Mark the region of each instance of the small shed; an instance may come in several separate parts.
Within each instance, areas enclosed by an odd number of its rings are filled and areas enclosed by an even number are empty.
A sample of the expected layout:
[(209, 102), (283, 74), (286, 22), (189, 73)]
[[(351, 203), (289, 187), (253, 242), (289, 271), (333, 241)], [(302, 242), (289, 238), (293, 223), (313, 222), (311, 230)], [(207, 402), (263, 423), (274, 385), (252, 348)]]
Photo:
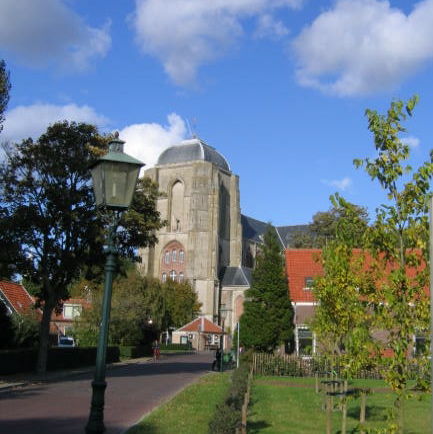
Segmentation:
[(199, 317), (189, 323), (172, 332), (172, 342), (177, 343), (190, 344), (192, 348), (196, 349), (197, 351), (208, 350), (213, 350), (218, 348), (220, 344), (220, 337), (222, 333), (222, 327), (203, 317)]

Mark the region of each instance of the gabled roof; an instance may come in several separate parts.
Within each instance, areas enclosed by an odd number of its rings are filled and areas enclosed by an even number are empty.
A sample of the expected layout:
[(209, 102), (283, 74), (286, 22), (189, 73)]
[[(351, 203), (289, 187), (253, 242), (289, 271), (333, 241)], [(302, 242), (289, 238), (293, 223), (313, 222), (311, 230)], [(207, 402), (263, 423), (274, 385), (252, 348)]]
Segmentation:
[(21, 284), (16, 283), (7, 281), (0, 281), (0, 298), (4, 300), (10, 308), (14, 310), (15, 313), (24, 313), (31, 310), (31, 309), (34, 304), (32, 297), (30, 295)]
[(223, 271), (222, 286), (250, 286), (252, 278), (252, 269), (242, 266), (237, 267), (226, 267)]
[(222, 333), (222, 328), (209, 320), (203, 317), (199, 317), (182, 327), (176, 330), (176, 332), (196, 332), (211, 333), (218, 334)]
[(305, 286), (305, 278), (314, 278), (315, 276), (322, 275), (323, 273), (322, 263), (315, 258), (320, 257), (321, 249), (286, 249), (286, 272), (288, 280), (291, 302), (313, 302), (314, 298), (311, 290), (308, 290)]
[[(241, 215), (242, 234), (243, 238), (262, 244), (264, 235), (269, 224), (244, 215)], [(295, 225), (291, 226), (284, 226), (274, 227), (277, 237), (282, 249), (287, 248), (291, 243), (292, 238), (294, 234), (301, 232), (310, 233), (309, 225)]]

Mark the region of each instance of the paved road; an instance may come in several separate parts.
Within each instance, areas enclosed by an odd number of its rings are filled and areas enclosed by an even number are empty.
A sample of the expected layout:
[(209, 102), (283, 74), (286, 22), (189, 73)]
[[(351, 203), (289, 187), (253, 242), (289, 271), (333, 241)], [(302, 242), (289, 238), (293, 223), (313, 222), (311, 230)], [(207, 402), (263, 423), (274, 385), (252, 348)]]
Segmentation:
[[(105, 434), (120, 434), (138, 421), (147, 413), (170, 398), (191, 383), (210, 370), (213, 353), (201, 353), (188, 355), (164, 356), (157, 362), (149, 361), (133, 362), (117, 366), (107, 370), (107, 389), (105, 395), (105, 406), (104, 421), (107, 428)], [(55, 382), (43, 383), (35, 383), (0, 394), (0, 434), (72, 434), (83, 433), (90, 410), (92, 372), (74, 374)]]

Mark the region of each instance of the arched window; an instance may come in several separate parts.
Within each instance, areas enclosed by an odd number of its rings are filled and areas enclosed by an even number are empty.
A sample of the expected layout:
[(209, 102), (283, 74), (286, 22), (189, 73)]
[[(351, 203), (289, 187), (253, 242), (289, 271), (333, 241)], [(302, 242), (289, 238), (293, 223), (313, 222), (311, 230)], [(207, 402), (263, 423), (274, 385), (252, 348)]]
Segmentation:
[(184, 187), (183, 182), (177, 181), (172, 185), (171, 198), (171, 214), (170, 219), (171, 231), (175, 232), (179, 232), (183, 229), (184, 197)]
[(177, 262), (177, 251), (175, 248), (172, 252), (172, 262)]
[(179, 275), (179, 283), (182, 283), (184, 280), (184, 276), (183, 272), (180, 272)]
[(167, 250), (165, 253), (165, 263), (168, 264), (169, 264), (170, 260), (170, 252)]
[(184, 263), (184, 251), (182, 250), (180, 250), (179, 255), (179, 261), (180, 263)]
[(170, 273), (170, 279), (174, 281), (176, 280), (177, 275), (175, 270), (172, 270)]
[(164, 283), (165, 283), (167, 279), (167, 275), (166, 273), (162, 273), (162, 280), (161, 278), (163, 284)]

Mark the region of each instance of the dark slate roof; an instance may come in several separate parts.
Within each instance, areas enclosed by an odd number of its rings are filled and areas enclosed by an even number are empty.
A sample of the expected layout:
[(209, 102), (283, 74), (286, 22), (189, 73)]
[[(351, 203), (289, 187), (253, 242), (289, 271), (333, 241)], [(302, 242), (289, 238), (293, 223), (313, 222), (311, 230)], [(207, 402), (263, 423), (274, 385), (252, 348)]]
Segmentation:
[[(268, 223), (263, 222), (241, 214), (241, 221), (243, 238), (259, 243), (263, 243), (263, 237), (266, 231)], [(309, 233), (309, 225), (295, 225), (291, 226), (285, 226), (275, 227), (276, 232), (279, 240), (283, 249), (287, 248), (290, 244), (292, 236), (296, 233), (301, 232), (305, 232)]]
[(237, 267), (226, 267), (223, 271), (222, 286), (250, 286), (252, 278), (252, 269), (242, 266)]
[(159, 157), (157, 164), (157, 166), (168, 164), (172, 164), (196, 161), (206, 161), (214, 164), (227, 171), (230, 171), (230, 167), (226, 159), (214, 148), (208, 145), (200, 139), (194, 138), (195, 139), (181, 141), (181, 144), (170, 147), (163, 151)]

